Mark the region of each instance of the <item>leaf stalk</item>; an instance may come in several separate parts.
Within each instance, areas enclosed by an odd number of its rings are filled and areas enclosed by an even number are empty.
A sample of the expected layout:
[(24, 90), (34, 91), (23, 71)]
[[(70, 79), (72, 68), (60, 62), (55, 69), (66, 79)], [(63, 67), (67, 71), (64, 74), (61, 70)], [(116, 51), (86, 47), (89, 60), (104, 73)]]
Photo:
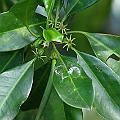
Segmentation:
[(54, 58), (52, 61), (51, 71), (48, 81), (44, 94), (39, 107), (36, 118), (35, 120), (40, 120), (43, 114), (45, 108), (50, 95), (53, 83), (54, 67), (55, 68), (56, 61)]

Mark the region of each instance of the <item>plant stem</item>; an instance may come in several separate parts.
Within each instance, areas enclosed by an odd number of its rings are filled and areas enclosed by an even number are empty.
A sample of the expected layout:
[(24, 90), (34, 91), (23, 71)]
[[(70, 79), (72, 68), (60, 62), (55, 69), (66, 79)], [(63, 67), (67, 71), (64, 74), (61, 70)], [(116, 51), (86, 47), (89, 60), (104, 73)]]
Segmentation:
[(65, 19), (66, 21), (67, 15), (65, 15), (62, 20), (61, 23), (64, 23)]
[(59, 17), (59, 12), (57, 8), (56, 12), (55, 23), (55, 27), (56, 29), (58, 19)]
[(56, 7), (58, 8), (56, 8), (56, 12), (55, 23), (55, 28), (56, 28), (59, 17), (60, 9), (60, 1), (58, 1), (58, 3)]
[(54, 43), (52, 43), (54, 49), (58, 56), (59, 56), (59, 53)]
[(77, 54), (78, 54), (78, 51), (73, 47), (71, 47), (72, 50)]
[(50, 95), (52, 87), (53, 81), (54, 70), (56, 62), (57, 61), (53, 59), (52, 62), (51, 71), (48, 81), (45, 91), (40, 104), (37, 115), (35, 120), (40, 120), (43, 114), (45, 108)]
[[(28, 24), (28, 18), (27, 20), (28, 10), (28, 5), (27, 7), (27, 8), (25, 12), (25, 16), (27, 18), (25, 20), (25, 24), (28, 30), (31, 34), (37, 38), (38, 38), (38, 34), (37, 36), (30, 28)], [(29, 3), (28, 4), (31, 2), (29, 0)]]
[(49, 20), (47, 19), (46, 25), (46, 29), (50, 28), (49, 27)]
[(28, 30), (31, 34), (37, 38), (41, 36), (35, 34), (30, 28), (27, 21), (26, 22), (26, 26)]
[(86, 32), (80, 31), (68, 31), (67, 33), (69, 34), (73, 33), (77, 33), (84, 34)]

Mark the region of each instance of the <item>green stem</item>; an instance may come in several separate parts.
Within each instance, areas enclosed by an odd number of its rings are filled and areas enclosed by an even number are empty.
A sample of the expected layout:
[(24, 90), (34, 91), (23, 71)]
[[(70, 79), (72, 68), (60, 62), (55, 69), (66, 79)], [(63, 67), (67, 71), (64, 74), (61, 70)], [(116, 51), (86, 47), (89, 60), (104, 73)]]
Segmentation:
[(61, 23), (62, 23), (66, 20), (67, 16), (68, 15), (65, 15), (62, 20)]
[(50, 28), (49, 27), (49, 19), (47, 19), (46, 25), (46, 29)]
[(50, 95), (52, 87), (53, 81), (54, 70), (56, 62), (57, 61), (53, 59), (52, 62), (51, 71), (48, 81), (45, 91), (40, 104), (37, 115), (35, 120), (40, 120), (43, 114), (45, 108)]
[(57, 24), (59, 18), (60, 8), (60, 1), (57, 2), (59, 2), (56, 7), (58, 7), (56, 9), (56, 13), (55, 22), (55, 26), (56, 28)]
[(26, 26), (28, 30), (31, 34), (37, 38), (41, 36), (40, 35), (36, 35), (30, 28), (26, 19)]
[[(61, 22), (62, 23), (67, 19), (68, 15), (67, 13), (63, 18)], [(65, 5), (63, 5), (64, 11), (66, 11), (66, 9)]]
[[(27, 28), (30, 33), (37, 38), (40, 37), (34, 33), (30, 28), (28, 24), (27, 14), (28, 16), (27, 12), (28, 14), (28, 5), (27, 7), (27, 8), (25, 12), (26, 17), (25, 22)], [(29, 3), (28, 4), (31, 2), (29, 0)]]
[(60, 53), (58, 51), (54, 43), (52, 43), (54, 49), (58, 56), (59, 56)]
[(57, 23), (59, 16), (59, 11), (57, 9), (56, 13), (55, 22), (55, 29), (57, 27)]
[(70, 48), (77, 54), (79, 54), (77, 50), (73, 47)]
[(84, 34), (86, 32), (80, 31), (68, 31), (67, 33), (69, 34), (73, 33), (77, 33)]

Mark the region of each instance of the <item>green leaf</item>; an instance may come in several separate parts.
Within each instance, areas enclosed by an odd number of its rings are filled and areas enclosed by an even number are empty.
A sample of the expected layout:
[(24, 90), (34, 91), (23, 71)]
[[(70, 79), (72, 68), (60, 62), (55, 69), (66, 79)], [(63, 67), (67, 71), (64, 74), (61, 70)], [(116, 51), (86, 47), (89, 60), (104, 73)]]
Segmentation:
[(55, 2), (55, 6), (56, 10), (60, 12), (61, 9), (64, 4), (64, 0), (56, 0)]
[(107, 60), (107, 64), (113, 71), (114, 69), (114, 71), (120, 78), (120, 60), (118, 61), (114, 59), (110, 58)]
[(80, 64), (88, 76), (92, 79), (95, 92), (95, 96), (94, 105), (95, 109), (104, 117), (109, 120), (119, 120), (120, 118), (120, 85), (118, 81), (120, 79), (118, 75), (113, 71), (105, 64), (97, 58), (93, 56), (83, 53), (77, 52), (78, 63)]
[(53, 86), (50, 97), (49, 98), (48, 102), (45, 109), (44, 116), (44, 120), (66, 120), (65, 114), (63, 101), (62, 101), (56, 92), (54, 88)]
[(33, 72), (34, 71), (33, 66), (33, 60), (32, 60), (27, 63), (20, 66), (18, 66), (14, 68), (0, 74), (0, 120), (12, 120), (17, 114), (19, 110), (20, 105), (26, 100), (30, 92), (32, 86)]
[(38, 108), (40, 104), (42, 97), (44, 93), (44, 91), (46, 87), (48, 79), (50, 72), (50, 63), (48, 63), (46, 64), (40, 68), (35, 71), (33, 81), (34, 79), (31, 91), (29, 96), (27, 100), (22, 104), (21, 109), (22, 110), (24, 111)]
[(20, 1), (15, 4), (10, 10), (10, 12), (12, 12), (18, 20), (19, 20), (25, 24), (26, 24), (26, 20), (27, 22), (33, 15), (36, 9), (37, 5), (41, 3), (40, 0), (23, 0), (25, 1)]
[(54, 88), (53, 88), (49, 99), (44, 113), (44, 120), (82, 120), (82, 110), (77, 108), (72, 108), (74, 107), (69, 106), (62, 101), (58, 95)]
[(41, 118), (43, 114), (47, 103), (50, 95), (51, 93), (52, 88), (53, 84), (54, 68), (55, 68), (56, 60), (54, 59), (52, 59), (52, 62), (51, 69), (49, 77), (46, 88), (45, 89), (41, 102), (39, 106), (39, 108), (35, 119), (37, 120), (41, 119)]
[(106, 62), (106, 61), (110, 55), (114, 54), (119, 57), (120, 57), (120, 37), (118, 36), (106, 34), (92, 33), (83, 32), (84, 35), (86, 35), (96, 55), (96, 56), (104, 62)]
[(0, 55), (0, 73), (1, 73), (9, 69), (19, 65), (23, 63), (23, 58), (24, 60), (23, 56), (24, 58), (23, 54), (23, 50), (17, 50), (19, 51), (5, 52), (1, 52)]
[(118, 36), (107, 34), (90, 33), (83, 32), (84, 35), (86, 35), (95, 53), (97, 57), (107, 64), (111, 69), (112, 67), (112, 71), (113, 69), (116, 74), (120, 76), (120, 72), (119, 67), (120, 69), (119, 58), (117, 57), (120, 57), (120, 37)]
[(52, 12), (55, 2), (55, 0), (43, 0), (47, 14), (48, 20), (50, 19)]
[(58, 94), (63, 101), (67, 104), (73, 107), (78, 108), (91, 108), (93, 102), (94, 94), (92, 84), (92, 82), (88, 77), (80, 66), (77, 62), (72, 60), (72, 59), (66, 57), (60, 56), (59, 57), (57, 60), (56, 66), (55, 68), (54, 81), (53, 83), (55, 87)]
[(57, 30), (53, 28), (50, 28), (46, 30), (45, 28), (43, 31), (43, 35), (44, 39), (48, 42), (55, 41), (56, 42), (60, 42), (60, 44), (63, 40), (63, 35), (58, 32), (60, 31), (57, 31)]
[(83, 120), (83, 116), (82, 111), (81, 109), (72, 107), (64, 103), (65, 114), (66, 116), (66, 120)]
[[(28, 32), (27, 28), (17, 19), (16, 18), (12, 13), (8, 12), (1, 14), (0, 15), (0, 28), (3, 28), (1, 29), (0, 30), (0, 51), (10, 51), (19, 49), (24, 47), (34, 41), (35, 41), (36, 38), (33, 36), (32, 35), (32, 34)], [(44, 18), (40, 16), (40, 18), (34, 18), (34, 21), (30, 21), (30, 26), (33, 31), (34, 31), (38, 30), (38, 28), (45, 20)], [(40, 28), (39, 30), (40, 32), (41, 32)], [(37, 33), (41, 34), (39, 32)]]
[[(78, 12), (92, 5), (96, 2), (100, 0), (67, 0), (67, 3), (65, 12), (65, 16), (67, 16), (74, 13)], [(65, 18), (66, 20), (66, 17)]]

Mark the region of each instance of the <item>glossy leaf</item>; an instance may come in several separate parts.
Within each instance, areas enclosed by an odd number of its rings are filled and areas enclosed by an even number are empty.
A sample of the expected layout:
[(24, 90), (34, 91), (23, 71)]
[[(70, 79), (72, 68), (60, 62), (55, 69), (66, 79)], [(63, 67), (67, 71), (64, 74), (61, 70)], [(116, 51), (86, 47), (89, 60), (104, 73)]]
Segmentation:
[(36, 9), (37, 5), (41, 3), (40, 0), (23, 0), (25, 1), (20, 1), (18, 2), (14, 5), (13, 6), (10, 10), (10, 12), (12, 12), (18, 20), (19, 20), (25, 24), (26, 24), (26, 20), (27, 22), (33, 15)]
[(60, 98), (54, 88), (53, 88), (48, 102), (44, 113), (44, 120), (82, 120), (82, 110), (77, 108), (74, 108), (64, 103)]
[(92, 5), (99, 0), (67, 0), (66, 11), (65, 11), (67, 16), (68, 15), (69, 15), (82, 10)]
[(54, 78), (53, 77), (54, 82), (53, 82), (57, 92), (61, 99), (67, 104), (73, 107), (78, 108), (91, 108), (93, 102), (94, 96), (94, 94), (92, 86), (92, 82), (87, 76), (84, 72), (82, 68), (76, 62), (69, 58), (61, 56), (59, 56), (59, 57), (56, 64)]
[(66, 120), (64, 109), (64, 105), (62, 101), (56, 92), (54, 88), (53, 88), (51, 92), (51, 94), (48, 101), (47, 105), (45, 109), (44, 116), (44, 120)]
[[(119, 59), (118, 60), (117, 56), (120, 57), (120, 37), (118, 36), (106, 34), (90, 33), (83, 33), (87, 36), (90, 43), (97, 57), (103, 61), (103, 62), (108, 63), (106, 64), (116, 72), (114, 73), (117, 73), (120, 77), (119, 66), (120, 66)], [(117, 55), (116, 58), (114, 58), (115, 56), (116, 55)], [(111, 58), (113, 56), (114, 59)]]
[(120, 78), (120, 60), (118, 61), (114, 59), (110, 58), (109, 58), (106, 63), (107, 63), (108, 66), (113, 70), (114, 70), (114, 71)]
[(43, 0), (47, 14), (48, 20), (50, 19), (52, 12), (55, 2), (55, 0)]
[(48, 63), (44, 65), (40, 68), (35, 71), (33, 79), (34, 80), (33, 83), (31, 91), (29, 96), (27, 100), (22, 104), (21, 109), (22, 110), (24, 111), (38, 108), (40, 104), (40, 102), (44, 93), (44, 91), (46, 87), (50, 71), (50, 63)]
[[(17, 19), (16, 18), (12, 13), (8, 12), (6, 13), (0, 14), (0, 28), (3, 28), (1, 29), (0, 30), (0, 51), (10, 51), (19, 49), (24, 47), (34, 41), (35, 41), (36, 38), (33, 36), (32, 36), (30, 32), (28, 32), (27, 28)], [(41, 16), (40, 18), (36, 18), (36, 19), (34, 18), (35, 23), (32, 22), (34, 21), (30, 21), (30, 26), (34, 32), (35, 31), (36, 31), (38, 25), (39, 27), (41, 23), (42, 24), (45, 19), (44, 20)]]
[(96, 56), (97, 57), (105, 63), (106, 63), (106, 60), (110, 57), (108, 56), (112, 55), (112, 52), (108, 50), (98, 43), (94, 42), (96, 41), (90, 41), (92, 40), (88, 39), (90, 42), (92, 48)]
[(64, 103), (65, 114), (66, 116), (66, 120), (83, 120), (83, 116), (82, 111), (81, 109), (72, 107)]
[(95, 92), (95, 96), (94, 105), (95, 109), (104, 117), (109, 120), (119, 120), (120, 118), (120, 88), (119, 79), (120, 79), (118, 75), (113, 71), (105, 64), (97, 58), (93, 56), (83, 53), (79, 53), (81, 52), (77, 53), (78, 62), (82, 67), (85, 71), (88, 76), (92, 79)]
[(96, 55), (96, 56), (104, 62), (106, 62), (106, 61), (110, 55), (114, 54), (119, 57), (120, 57), (120, 37), (118, 36), (106, 34), (92, 33), (83, 32), (84, 35), (86, 35)]
[(0, 120), (11, 120), (15, 117), (19, 110), (20, 105), (26, 100), (30, 92), (32, 86), (33, 72), (34, 71), (33, 66), (33, 60), (32, 60), (27, 63), (20, 66), (18, 66), (14, 68), (0, 74)]
[(23, 58), (24, 60), (23, 55), (23, 50), (17, 50), (19, 51), (5, 52), (1, 52), (0, 55), (0, 73), (1, 73), (9, 69), (19, 65), (23, 63)]
[(63, 40), (63, 35), (58, 32), (60, 31), (57, 31), (57, 30), (53, 28), (50, 28), (46, 30), (45, 28), (43, 31), (43, 35), (44, 39), (48, 42), (55, 41), (56, 42), (60, 42), (60, 44)]
[[(69, 27), (72, 30), (74, 30), (78, 31), (80, 30), (84, 31), (88, 31), (93, 32), (100, 31), (101, 26), (103, 25), (104, 21), (106, 18), (106, 16), (109, 16), (109, 11), (111, 7), (111, 0), (99, 0), (99, 2), (98, 2), (92, 6), (80, 12), (76, 13), (73, 20), (69, 20), (71, 21)], [(90, 46), (87, 40), (84, 35), (74, 34), (74, 37), (77, 39), (73, 42), (76, 44), (75, 48), (80, 51), (84, 51), (86, 53), (93, 54), (93, 51), (92, 51)], [(102, 10), (101, 8), (102, 5)], [(104, 5), (103, 3), (104, 1)], [(96, 17), (93, 17), (94, 16)]]

